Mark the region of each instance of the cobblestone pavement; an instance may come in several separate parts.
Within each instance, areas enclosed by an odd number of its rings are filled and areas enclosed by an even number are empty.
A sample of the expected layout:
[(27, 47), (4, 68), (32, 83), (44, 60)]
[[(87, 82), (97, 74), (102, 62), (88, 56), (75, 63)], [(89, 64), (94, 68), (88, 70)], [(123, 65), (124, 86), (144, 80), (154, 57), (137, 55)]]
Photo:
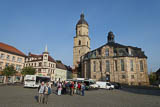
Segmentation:
[[(85, 94), (87, 95), (83, 96), (75, 95), (74, 96), (66, 95), (58, 96), (54, 94), (52, 94), (49, 96), (49, 100), (48, 104), (38, 104), (35, 99), (38, 94), (37, 93), (37, 89), (28, 88), (24, 88), (21, 86), (2, 86), (4, 87), (0, 87), (0, 107), (160, 107), (160, 90), (152, 90), (146, 91), (148, 90), (131, 89), (113, 90), (100, 90), (86, 91)], [(152, 94), (153, 91), (153, 96)], [(148, 93), (149, 91), (149, 95)]]

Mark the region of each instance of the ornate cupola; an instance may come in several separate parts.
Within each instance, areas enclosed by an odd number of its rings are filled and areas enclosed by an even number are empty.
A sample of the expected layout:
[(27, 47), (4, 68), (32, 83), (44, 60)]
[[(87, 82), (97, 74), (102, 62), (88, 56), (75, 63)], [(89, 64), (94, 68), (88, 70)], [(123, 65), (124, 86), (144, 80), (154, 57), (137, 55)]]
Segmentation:
[(88, 24), (86, 20), (84, 18), (84, 13), (81, 13), (80, 18), (80, 19), (76, 25), (76, 26), (79, 25), (84, 24), (88, 26)]
[(115, 42), (114, 37), (114, 35), (112, 31), (111, 30), (108, 34), (108, 43), (114, 43)]

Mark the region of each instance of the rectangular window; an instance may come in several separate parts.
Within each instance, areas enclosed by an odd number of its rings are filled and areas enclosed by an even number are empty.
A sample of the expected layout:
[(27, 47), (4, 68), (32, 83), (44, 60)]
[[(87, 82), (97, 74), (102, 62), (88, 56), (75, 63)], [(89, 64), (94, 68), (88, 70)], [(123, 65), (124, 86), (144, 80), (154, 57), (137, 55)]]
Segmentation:
[(99, 61), (100, 66), (99, 64), (100, 70), (101, 73), (102, 71), (102, 61)]
[(108, 59), (106, 62), (106, 72), (110, 72), (110, 64)]
[(22, 62), (22, 58), (19, 58), (18, 56), (17, 61), (18, 62)]
[(39, 62), (39, 66), (42, 66), (42, 64), (43, 63)]
[(115, 71), (118, 71), (117, 60), (115, 60)]
[(3, 62), (0, 62), (0, 70), (2, 70), (3, 64)]
[(122, 75), (122, 79), (125, 79), (125, 75)]
[(12, 59), (12, 61), (15, 61), (15, 56), (13, 56)]
[(105, 51), (106, 56), (109, 56), (109, 50), (108, 47)]
[(0, 59), (4, 59), (5, 55), (2, 53), (1, 52)]
[(5, 59), (10, 60), (10, 55), (7, 55), (7, 58)]
[(94, 72), (96, 72), (96, 61), (94, 61), (93, 64), (94, 68)]
[(47, 63), (45, 61), (44, 64), (45, 68), (47, 65)]
[(124, 71), (124, 59), (119, 60), (121, 61), (121, 71)]
[(16, 71), (19, 71), (19, 65), (16, 65)]
[(133, 60), (130, 60), (130, 71), (133, 71)]
[(144, 69), (143, 65), (143, 61), (141, 59), (140, 64), (140, 70), (142, 73)]

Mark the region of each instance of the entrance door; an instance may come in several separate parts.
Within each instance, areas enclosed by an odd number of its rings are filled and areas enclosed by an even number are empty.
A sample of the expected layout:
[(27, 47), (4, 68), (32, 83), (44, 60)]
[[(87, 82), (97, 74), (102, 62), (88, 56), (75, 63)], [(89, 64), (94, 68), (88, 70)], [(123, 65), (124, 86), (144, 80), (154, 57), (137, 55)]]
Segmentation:
[(106, 74), (106, 81), (109, 82), (110, 82), (110, 75)]

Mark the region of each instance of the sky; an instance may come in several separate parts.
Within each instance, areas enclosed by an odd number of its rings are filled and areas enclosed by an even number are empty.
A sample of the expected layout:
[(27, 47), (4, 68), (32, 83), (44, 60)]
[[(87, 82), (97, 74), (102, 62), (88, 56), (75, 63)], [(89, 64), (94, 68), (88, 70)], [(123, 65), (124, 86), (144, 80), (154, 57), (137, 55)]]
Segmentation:
[(148, 71), (157, 71), (160, 67), (160, 31), (160, 0), (0, 0), (0, 42), (2, 42), (13, 46), (25, 53), (27, 56), (29, 52), (36, 54), (41, 54), (44, 50), (46, 45), (48, 46), (48, 50), (51, 56), (56, 60), (61, 60), (64, 64), (72, 66), (73, 64), (73, 38), (76, 34), (75, 28), (77, 23), (80, 18), (80, 15), (83, 11), (85, 18), (89, 25), (89, 35), (91, 39), (91, 50), (95, 49), (103, 45), (107, 42), (107, 35), (110, 30), (115, 34), (115, 41), (120, 44), (138, 47), (142, 49), (148, 57)]

